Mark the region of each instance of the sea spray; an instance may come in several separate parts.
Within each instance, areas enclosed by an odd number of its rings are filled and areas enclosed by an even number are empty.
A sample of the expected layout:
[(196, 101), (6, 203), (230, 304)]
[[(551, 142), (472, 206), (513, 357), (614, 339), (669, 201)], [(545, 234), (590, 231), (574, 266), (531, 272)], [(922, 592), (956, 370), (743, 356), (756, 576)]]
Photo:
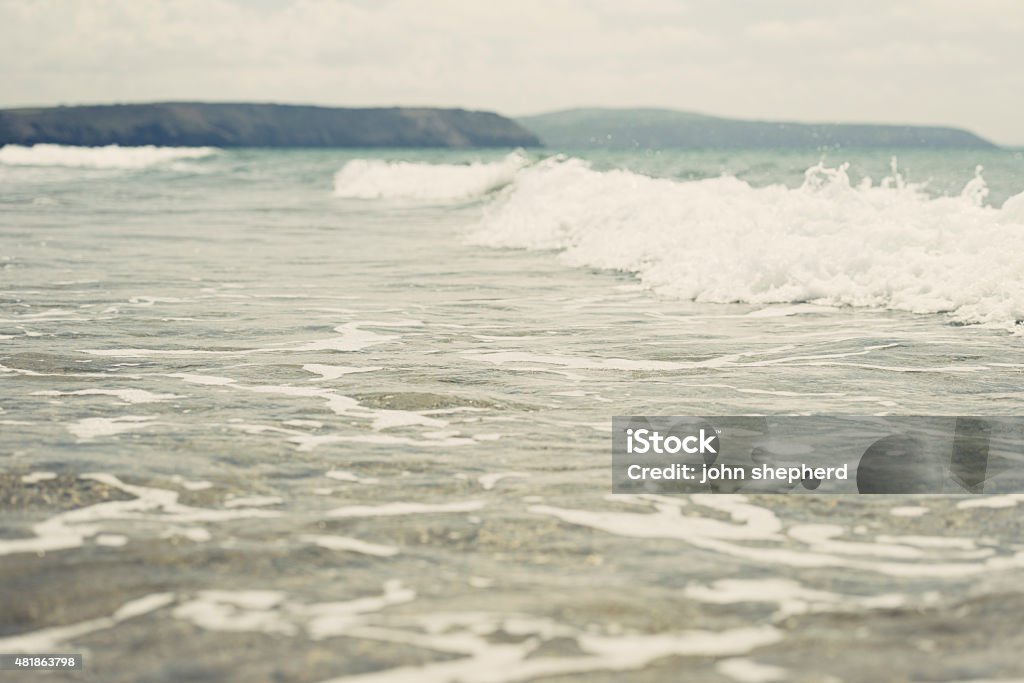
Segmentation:
[(844, 165), (831, 169), (820, 163), (806, 171), (804, 184), (796, 189), (778, 185), (757, 188), (731, 176), (688, 182), (648, 177), (624, 170), (596, 171), (585, 161), (555, 157), (519, 170), (514, 183), (488, 209), (469, 240), (485, 246), (559, 250), (566, 264), (634, 272), (647, 287), (666, 296), (705, 302), (787, 303), (806, 302), (835, 306), (870, 306), (920, 313), (947, 313), (957, 323), (982, 323), (1018, 329), (1024, 309), (1024, 198), (1012, 197), (1001, 210), (983, 204), (988, 191), (979, 168), (960, 196), (932, 198), (918, 185), (904, 182), (897, 170), (877, 186), (868, 179), (852, 187)]
[(478, 162), (466, 164), (434, 164), (372, 159), (355, 159), (347, 162), (336, 174), (334, 180), (334, 193), (337, 197), (364, 199), (393, 199), (439, 201), (451, 201), (475, 199), (508, 185), (515, 179), (517, 171), (526, 165), (528, 159), (516, 151), (508, 155), (502, 161), (488, 163)]

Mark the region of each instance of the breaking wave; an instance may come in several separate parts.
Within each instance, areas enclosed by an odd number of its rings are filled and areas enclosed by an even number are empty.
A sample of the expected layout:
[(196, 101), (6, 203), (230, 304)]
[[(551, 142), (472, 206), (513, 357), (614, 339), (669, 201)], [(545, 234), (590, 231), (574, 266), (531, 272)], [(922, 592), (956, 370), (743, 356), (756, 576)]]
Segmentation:
[(51, 144), (37, 144), (32, 146), (6, 145), (0, 148), (0, 164), (15, 166), (50, 166), (75, 168), (130, 169), (146, 168), (160, 163), (203, 158), (214, 154), (219, 150), (209, 147), (158, 147), (154, 146), (124, 147), (117, 145), (98, 147), (86, 147)]
[(438, 201), (454, 201), (480, 198), (513, 182), (518, 171), (526, 165), (527, 159), (519, 153), (512, 153), (499, 162), (460, 164), (436, 164), (405, 162), (392, 162), (374, 159), (355, 159), (348, 162), (336, 173), (334, 180), (334, 194), (339, 197), (365, 199), (396, 199)]
[(897, 171), (876, 186), (868, 179), (852, 187), (844, 165), (833, 169), (820, 164), (807, 170), (802, 187), (754, 187), (731, 176), (688, 182), (653, 178), (622, 170), (597, 172), (582, 160), (557, 157), (520, 169), (513, 184), (489, 207), (470, 241), (489, 246), (561, 251), (561, 258), (570, 264), (634, 272), (647, 287), (665, 295), (704, 302), (744, 302), (756, 304), (806, 302), (836, 306), (870, 306), (920, 313), (950, 313), (955, 321), (1020, 328), (1024, 308), (1024, 193), (1011, 198), (999, 209), (983, 205), (988, 192), (979, 168), (960, 196), (932, 198), (921, 187), (904, 182)]

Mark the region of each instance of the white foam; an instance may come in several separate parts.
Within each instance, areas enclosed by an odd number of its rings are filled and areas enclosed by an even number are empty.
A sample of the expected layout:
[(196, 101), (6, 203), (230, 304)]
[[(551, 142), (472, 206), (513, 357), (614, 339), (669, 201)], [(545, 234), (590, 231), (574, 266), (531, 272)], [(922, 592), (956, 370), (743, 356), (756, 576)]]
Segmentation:
[(340, 366), (317, 364), (304, 364), (301, 369), (319, 375), (318, 380), (329, 380), (336, 379), (345, 375), (378, 371), (383, 368), (374, 366), (370, 367), (362, 367)]
[(665, 371), (692, 368), (702, 366), (702, 363), (681, 363), (666, 361), (642, 360), (613, 358), (578, 357), (517, 351), (498, 351), (494, 352), (463, 352), (463, 355), (470, 359), (499, 365), (520, 363), (545, 366), (547, 365), (575, 369), (646, 371)]
[(1007, 199), (1004, 203), (1001, 210), (1001, 221), (1008, 223), (1024, 224), (1024, 191)]
[(849, 596), (836, 593), (808, 588), (795, 581), (787, 579), (722, 579), (709, 586), (689, 584), (684, 591), (685, 597), (699, 602), (712, 604), (761, 603), (777, 604), (778, 608), (772, 618), (779, 620), (792, 616), (813, 612), (834, 612), (844, 610), (873, 609), (890, 609), (903, 605), (906, 597), (897, 593), (868, 596)]
[(30, 147), (15, 145), (0, 146), (0, 164), (19, 166), (54, 166), (76, 168), (122, 169), (136, 169), (179, 160), (204, 158), (214, 154), (219, 150), (209, 147), (157, 147), (153, 146), (123, 147), (116, 145), (97, 147), (84, 147), (47, 144), (37, 144)]
[(289, 600), (280, 591), (264, 590), (201, 590), (195, 598), (179, 605), (173, 612), (174, 617), (189, 621), (201, 628), (214, 631), (243, 632), (257, 632), (282, 635), (295, 635), (304, 630), (313, 640), (345, 634), (364, 625), (366, 617), (387, 607), (411, 601), (415, 598), (415, 592), (402, 586), (399, 581), (385, 582), (383, 594), (344, 601), (308, 604)]
[(766, 603), (777, 604), (779, 609), (775, 619), (805, 613), (823, 605), (831, 606), (842, 601), (841, 596), (834, 593), (806, 588), (797, 582), (786, 579), (725, 579), (716, 581), (710, 587), (692, 583), (685, 588), (684, 595), (689, 599), (709, 604)]
[(125, 403), (134, 404), (166, 401), (181, 397), (175, 394), (159, 394), (140, 389), (86, 389), (82, 390), (64, 392), (58, 391), (44, 391), (34, 392), (33, 395), (50, 396), (112, 396)]
[(530, 473), (518, 472), (504, 472), (500, 473), (495, 473), (485, 474), (478, 477), (478, 481), (484, 490), (492, 490), (500, 480), (508, 478), (522, 478), (529, 477)]
[(756, 188), (732, 177), (688, 182), (652, 178), (621, 170), (597, 172), (580, 160), (554, 158), (519, 170), (511, 190), (491, 207), (471, 240), (490, 246), (562, 251), (562, 257), (568, 264), (635, 272), (646, 286), (667, 295), (705, 302), (800, 303), (835, 306), (870, 306), (922, 313), (949, 312), (957, 321), (987, 323), (1013, 328), (1016, 320), (1024, 318), (1024, 291), (1012, 285), (1024, 279), (1024, 263), (1016, 255), (1024, 252), (1024, 199), (1010, 198), (1001, 210), (984, 205), (984, 182), (977, 176), (959, 197), (930, 198), (914, 186), (903, 183), (851, 186), (844, 167), (832, 169), (819, 165), (807, 170), (805, 185), (797, 189), (775, 186)]
[(418, 503), (389, 503), (376, 506), (350, 506), (333, 509), (326, 514), (330, 517), (352, 518), (363, 517), (375, 517), (466, 512), (480, 510), (487, 504), (483, 501), (471, 501), (436, 504)]
[(278, 349), (265, 349), (261, 351), (339, 351), (344, 352), (359, 351), (372, 346), (391, 343), (399, 339), (400, 335), (384, 335), (374, 332), (360, 329), (362, 325), (371, 325), (376, 323), (364, 322), (353, 322), (337, 326), (333, 329), (340, 334), (340, 336), (304, 343), (297, 346)]
[(64, 643), (76, 638), (113, 627), (122, 622), (160, 609), (173, 602), (174, 596), (170, 593), (151, 594), (125, 603), (109, 617), (102, 617), (67, 625), (52, 627), (0, 639), (0, 651), (11, 653), (33, 652), (37, 653), (59, 651)]
[(384, 583), (382, 594), (352, 600), (304, 605), (293, 604), (290, 611), (308, 619), (305, 628), (311, 639), (317, 640), (346, 634), (354, 631), (365, 623), (366, 617), (393, 605), (403, 604), (414, 600), (416, 596), (415, 591), (405, 587), (399, 580), (390, 580)]
[(784, 668), (758, 663), (749, 659), (739, 658), (720, 661), (715, 667), (720, 673), (740, 683), (770, 683), (774, 681), (785, 680), (788, 672)]
[(83, 353), (99, 356), (129, 358), (141, 358), (167, 356), (169, 357), (180, 356), (207, 355), (242, 355), (254, 352), (253, 350), (233, 351), (226, 351), (195, 349), (154, 349), (132, 348), (119, 348), (115, 349), (82, 349)]
[[(771, 627), (745, 627), (717, 632), (697, 630), (648, 634), (607, 635), (580, 631), (543, 619), (524, 616), (498, 618), (474, 614), (442, 615), (422, 620), (426, 633), (380, 628), (349, 628), (347, 632), (354, 636), (410, 645), (463, 656), (419, 665), (403, 666), (366, 674), (333, 678), (320, 683), (488, 683), (511, 683), (565, 675), (638, 670), (655, 660), (673, 656), (728, 656), (741, 654), (779, 642), (782, 638), (781, 632)], [(558, 637), (574, 638), (582, 652), (570, 656), (543, 655), (536, 652), (538, 643)], [(522, 636), (514, 642), (487, 637), (499, 633)]]
[(211, 482), (203, 480), (187, 480), (179, 475), (175, 475), (170, 478), (174, 482), (181, 485), (185, 489), (189, 491), (199, 491), (208, 489), (214, 487)]
[[(241, 384), (228, 378), (198, 374), (177, 373), (168, 375), (191, 383), (214, 386), (222, 386), (235, 390), (292, 397), (321, 399), (326, 402), (328, 408), (337, 415), (370, 420), (373, 429), (377, 431), (400, 427), (420, 427), (441, 428), (447, 426), (448, 422), (415, 411), (376, 409), (363, 406), (355, 399), (338, 393), (332, 389), (308, 386)], [(253, 434), (262, 431), (276, 431), (290, 435), (302, 450), (310, 450), (316, 446), (337, 441), (349, 441), (355, 438), (335, 435), (312, 435), (301, 431), (256, 425), (246, 425)], [(463, 443), (472, 443), (471, 439), (456, 440), (450, 438), (447, 445), (459, 445)]]
[(105, 436), (112, 436), (121, 433), (143, 429), (156, 424), (151, 421), (157, 418), (150, 416), (129, 416), (110, 418), (84, 418), (72, 424), (67, 425), (67, 430), (82, 441), (86, 441)]
[(325, 473), (326, 477), (339, 481), (367, 484), (373, 484), (378, 482), (378, 479), (370, 477), (362, 477), (352, 472), (340, 470), (331, 470)]
[(351, 552), (378, 557), (390, 557), (399, 553), (398, 549), (392, 546), (376, 544), (349, 537), (326, 535), (303, 535), (299, 539), (326, 549)]
[(821, 306), (809, 304), (794, 304), (792, 305), (776, 305), (770, 306), (750, 312), (743, 317), (752, 318), (767, 318), (786, 317), (806, 314), (830, 312), (832, 307)]
[(335, 443), (362, 443), (384, 445), (435, 448), (470, 445), (475, 443), (474, 439), (460, 437), (442, 438), (427, 438), (419, 439), (382, 434), (358, 434), (354, 435), (328, 434), (319, 435), (267, 425), (249, 424), (232, 424), (231, 427), (253, 434), (276, 432), (286, 435), (287, 441), (295, 444), (298, 451), (307, 452), (324, 445)]
[(357, 159), (349, 161), (336, 174), (334, 180), (334, 193), (337, 197), (367, 199), (395, 199), (441, 201), (467, 200), (481, 197), (512, 182), (517, 171), (527, 163), (526, 157), (513, 152), (500, 162), (460, 164), (435, 164), (404, 162), (392, 162), (375, 159)]
[(1016, 494), (1009, 494), (989, 496), (968, 499), (960, 502), (956, 505), (958, 509), (988, 508), (1003, 508), (1014, 507), (1019, 504), (1024, 502), (1024, 493), (1018, 493)]
[(108, 547), (121, 547), (127, 544), (128, 540), (126, 536), (118, 534), (100, 534), (94, 538), (96, 545)]
[[(390, 615), (384, 627), (373, 622), (374, 615), (388, 608), (415, 600), (417, 594), (397, 581), (387, 581), (379, 594), (337, 602), (307, 603), (294, 600), (277, 590), (204, 590), (177, 605), (171, 614), (206, 630), (265, 633), (282, 636), (306, 636), (314, 640), (342, 637), (408, 646), (449, 655), (425, 663), (388, 668), (364, 674), (344, 675), (321, 683), (450, 683), (454, 681), (485, 683), (510, 683), (554, 676), (641, 669), (653, 661), (672, 656), (735, 657), (782, 641), (783, 633), (773, 626), (741, 627), (718, 632), (703, 630), (652, 633), (624, 633), (617, 628), (613, 634), (581, 629), (546, 618), (522, 614), (494, 614), (472, 612)], [(562, 638), (576, 641), (580, 651), (569, 655), (547, 654), (538, 649), (544, 642)], [(139, 608), (162, 606), (173, 600), (173, 596)], [(470, 582), (481, 587), (489, 583), (474, 576)], [(131, 614), (123, 608), (118, 613)]]
[(108, 473), (81, 474), (82, 479), (96, 481), (134, 496), (133, 499), (109, 501), (67, 511), (33, 525), (34, 538), (0, 539), (0, 556), (23, 553), (39, 553), (81, 547), (86, 538), (95, 537), (103, 531), (100, 522), (111, 520), (142, 520), (173, 524), (229, 521), (257, 517), (266, 518), (280, 516), (277, 512), (250, 508), (223, 510), (217, 510), (187, 506), (178, 502), (179, 492), (169, 490), (126, 484)]
[[(975, 549), (974, 544), (958, 543), (954, 548), (946, 544), (925, 546), (919, 537), (888, 537), (889, 544), (851, 542), (838, 539), (844, 529), (835, 525), (796, 525), (789, 529), (786, 536), (797, 543), (783, 543), (783, 524), (771, 510), (749, 504), (743, 495), (723, 496), (700, 494), (689, 497), (693, 503), (726, 512), (732, 517), (733, 522), (681, 514), (681, 502), (658, 496), (613, 496), (614, 500), (653, 504), (654, 513), (567, 509), (541, 505), (530, 506), (531, 512), (553, 516), (565, 522), (628, 537), (672, 539), (709, 551), (759, 564), (809, 568), (831, 567), (871, 572), (897, 577), (966, 577), (991, 572), (1014, 570), (1024, 567), (1024, 549), (997, 555), (992, 548)], [(755, 546), (742, 541), (760, 541)]]
[(291, 623), (276, 609), (284, 600), (284, 594), (276, 591), (256, 590), (240, 591), (204, 590), (193, 600), (180, 605), (173, 610), (173, 617), (180, 619), (187, 620), (199, 627), (207, 630), (227, 632), (258, 632), (287, 635), (293, 635), (296, 631), (295, 625)]
[(55, 479), (58, 476), (53, 472), (38, 471), (22, 476), (21, 479), (22, 483), (29, 484), (33, 484), (44, 481)]
[[(838, 555), (872, 556), (912, 560), (925, 557), (924, 553), (914, 545), (896, 542), (887, 544), (879, 542), (867, 543), (839, 540), (846, 530), (843, 526), (831, 524), (801, 524), (792, 526), (788, 531), (788, 535), (820, 551), (834, 553)], [(992, 551), (983, 551), (988, 555)]]
[(167, 376), (180, 379), (186, 382), (196, 384), (210, 386), (223, 386), (232, 384), (236, 381), (230, 378), (217, 376), (187, 373), (175, 373)]
[[(83, 318), (69, 318), (69, 316), (74, 316), (77, 311), (66, 309), (49, 309), (35, 313), (21, 313), (17, 317), (9, 318), (0, 318), (0, 322), (10, 324), (24, 323), (27, 319), (33, 322), (41, 322), (64, 321), (70, 320), (79, 321), (83, 321)], [(39, 333), (30, 333), (26, 332), (26, 336), (39, 336)]]
[(920, 506), (898, 506), (890, 509), (890, 514), (899, 517), (918, 517), (926, 514), (929, 512), (928, 508)]
[[(876, 536), (876, 541), (880, 544), (899, 544), (927, 548), (947, 548), (963, 550), (974, 550), (977, 546), (978, 538), (920, 536), (909, 535), (893, 536), (885, 534)], [(985, 554), (992, 554), (986, 550)]]
[(374, 430), (381, 430), (399, 427), (415, 426), (430, 427), (447, 427), (447, 421), (430, 417), (418, 412), (412, 411), (388, 409), (375, 410), (359, 406), (362, 411), (369, 411), (372, 415), (372, 425)]
[(476, 442), (470, 438), (456, 437), (437, 439), (420, 439), (382, 434), (365, 434), (352, 436), (336, 435), (325, 435), (321, 437), (312, 436), (304, 438), (298, 437), (289, 439), (300, 446), (297, 450), (310, 450), (315, 446), (333, 443), (358, 443), (429, 448), (439, 448), (470, 445)]
[[(374, 332), (360, 329), (362, 325), (389, 326), (409, 326), (419, 324), (419, 321), (403, 321), (399, 323), (361, 322), (354, 322), (336, 326), (334, 330), (339, 336), (306, 342), (291, 346), (229, 350), (201, 349), (156, 349), (134, 348), (96, 349), (83, 349), (82, 352), (92, 355), (109, 357), (130, 358), (208, 356), (243, 356), (255, 354), (320, 351), (335, 351), (346, 352), (359, 351), (371, 346), (393, 342), (400, 339), (400, 335), (384, 335)], [(206, 383), (201, 380), (202, 375), (190, 375), (185, 372), (168, 376), (193, 377), (197, 383)]]

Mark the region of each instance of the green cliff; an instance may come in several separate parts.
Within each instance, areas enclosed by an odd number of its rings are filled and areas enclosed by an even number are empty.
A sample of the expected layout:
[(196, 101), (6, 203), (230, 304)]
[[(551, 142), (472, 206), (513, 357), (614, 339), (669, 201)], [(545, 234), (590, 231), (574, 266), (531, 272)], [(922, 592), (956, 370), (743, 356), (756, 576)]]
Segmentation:
[(0, 145), (48, 143), (83, 146), (120, 145), (255, 147), (525, 147), (539, 145), (538, 138), (513, 121), (493, 113), (450, 109), (414, 108), (338, 108), (267, 104), (225, 103), (158, 103), (13, 109), (0, 110)]

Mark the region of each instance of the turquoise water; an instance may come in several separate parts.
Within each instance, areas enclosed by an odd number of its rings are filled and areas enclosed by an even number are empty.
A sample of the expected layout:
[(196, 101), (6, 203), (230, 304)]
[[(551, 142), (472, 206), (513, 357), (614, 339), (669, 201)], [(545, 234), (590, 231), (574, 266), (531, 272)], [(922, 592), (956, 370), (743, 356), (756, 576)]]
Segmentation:
[[(771, 680), (951, 680), (996, 679), (1022, 675), (1017, 649), (1023, 543), (1017, 497), (957, 498), (610, 497), (610, 418), (618, 414), (1020, 414), (1022, 390), (1020, 225), (1011, 198), (1024, 190), (1024, 161), (1018, 151), (827, 153), (821, 174), (805, 174), (823, 155), (803, 152), (597, 153), (544, 162), (547, 151), (510, 158), (507, 151), (211, 151), (195, 158), (127, 159), (121, 149), (72, 158), (59, 151), (43, 165), (0, 163), (0, 366), (5, 512), (0, 527), (0, 574), (5, 585), (0, 650), (85, 651), (93, 658), (81, 680), (534, 680), (658, 680), (685, 669), (692, 680)], [(218, 653), (243, 649), (247, 663), (233, 671)], [(986, 190), (963, 193), (980, 164)], [(848, 161), (848, 183), (828, 174)]]

